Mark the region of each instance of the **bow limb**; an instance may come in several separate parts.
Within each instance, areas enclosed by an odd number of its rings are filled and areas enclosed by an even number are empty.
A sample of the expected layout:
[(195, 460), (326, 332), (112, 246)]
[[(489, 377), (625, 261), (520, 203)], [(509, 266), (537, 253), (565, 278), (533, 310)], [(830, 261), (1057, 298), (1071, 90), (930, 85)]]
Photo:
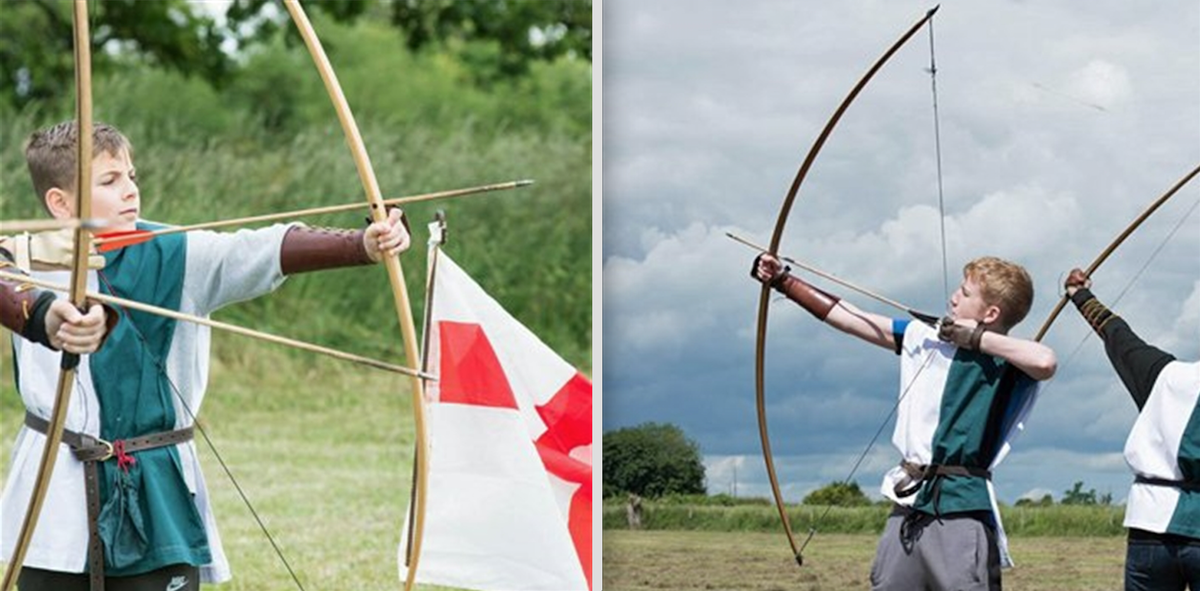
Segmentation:
[[(1188, 183), (1200, 173), (1200, 164), (1178, 181), (1160, 197), (1153, 202), (1128, 225), (1096, 258), (1085, 270), (1085, 276), (1090, 277), (1125, 240), (1148, 218)], [(1069, 298), (1065, 293), (1059, 300), (1036, 334), (1034, 340), (1040, 342), (1063, 309)]]
[[(779, 213), (768, 251), (773, 255), (777, 253), (789, 214), (802, 184), (818, 154), (842, 116), (865, 86), (896, 52), (924, 26), (939, 9), (935, 6), (899, 38), (871, 67), (852, 89), (831, 117), (810, 149), (787, 194)], [(798, 565), (802, 565), (802, 548), (798, 546), (792, 531), (780, 490), (771, 452), (767, 426), (765, 400), (765, 349), (770, 287), (765, 285), (761, 289), (758, 308), (755, 373), (757, 417), (764, 459), (772, 491), (781, 521)]]
[[(8, 591), (13, 588), (23, 565), (26, 552), (32, 540), (60, 450), (60, 444), (72, 393), (76, 368), (80, 360), (79, 355), (64, 352), (52, 411), (37, 475), (23, 522), (3, 579), (0, 583), (0, 590)], [(87, 220), (91, 215), (91, 179), (93, 140), (90, 38), (86, 0), (74, 0), (74, 52), (77, 92), (76, 115), (77, 134), (75, 212), (76, 218)], [(85, 303), (89, 233), (83, 225), (76, 225), (74, 232), (74, 240), (69, 297), (73, 305), (80, 307)]]
[[(371, 210), (372, 219), (377, 222), (386, 220), (387, 214), (377, 180), (359, 130), (333, 69), (313, 28), (298, 0), (285, 0), (284, 4), (299, 30), (319, 72), (336, 111), (350, 149)], [(411, 542), (405, 588), (412, 589), (419, 559), (425, 516), (428, 465), (427, 438), (424, 414), (424, 385), (421, 379), (413, 377), (411, 383), (417, 450), (415, 461), (417, 480), (414, 485), (417, 489), (414, 518), (414, 535)], [(385, 256), (384, 261), (392, 288), (395, 311), (402, 331), (406, 357), (415, 360), (420, 358), (413, 315), (401, 264), (398, 257)]]

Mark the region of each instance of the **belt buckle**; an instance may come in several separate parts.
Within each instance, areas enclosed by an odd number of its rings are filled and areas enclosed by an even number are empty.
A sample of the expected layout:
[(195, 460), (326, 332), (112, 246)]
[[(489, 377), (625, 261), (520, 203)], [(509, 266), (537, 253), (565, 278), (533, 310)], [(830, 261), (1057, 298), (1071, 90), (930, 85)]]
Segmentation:
[(99, 438), (93, 438), (95, 444), (101, 445), (105, 450), (105, 455), (94, 460), (96, 462), (104, 462), (115, 456), (115, 451), (113, 443)]

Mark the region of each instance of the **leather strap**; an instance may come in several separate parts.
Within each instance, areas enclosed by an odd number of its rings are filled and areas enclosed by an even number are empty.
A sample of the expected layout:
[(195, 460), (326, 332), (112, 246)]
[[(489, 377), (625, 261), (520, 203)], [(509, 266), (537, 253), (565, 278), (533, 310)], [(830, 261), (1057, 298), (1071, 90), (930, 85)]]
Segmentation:
[[(101, 507), (98, 463), (114, 458), (114, 444), (121, 443), (125, 454), (183, 443), (193, 439), (195, 427), (190, 426), (182, 429), (162, 432), (127, 439), (117, 442), (109, 442), (89, 435), (63, 429), (62, 442), (70, 447), (75, 458), (84, 463), (87, 510), (89, 523), (89, 578), (92, 591), (104, 591), (105, 580), (104, 571), (104, 545), (99, 533), (98, 522)], [(25, 426), (45, 435), (49, 427), (48, 420), (26, 411)]]
[(810, 312), (813, 316), (822, 321), (826, 319), (833, 308), (841, 299), (816, 287), (791, 274), (784, 273), (781, 278), (772, 280), (775, 289)]
[(16, 334), (26, 334), (26, 324), (29, 320), (39, 297), (44, 292), (34, 289), (26, 289), (14, 282), (0, 281), (0, 324)]
[(897, 484), (893, 490), (899, 498), (905, 498), (918, 492), (925, 481), (941, 476), (979, 477), (991, 480), (991, 471), (982, 468), (962, 466), (933, 464), (922, 465), (902, 460), (900, 466), (913, 481), (909, 487), (903, 488), (901, 484)]
[(1179, 480), (1163, 479), (1138, 475), (1134, 478), (1136, 483), (1149, 485), (1171, 487), (1190, 492), (1200, 492), (1200, 482)]

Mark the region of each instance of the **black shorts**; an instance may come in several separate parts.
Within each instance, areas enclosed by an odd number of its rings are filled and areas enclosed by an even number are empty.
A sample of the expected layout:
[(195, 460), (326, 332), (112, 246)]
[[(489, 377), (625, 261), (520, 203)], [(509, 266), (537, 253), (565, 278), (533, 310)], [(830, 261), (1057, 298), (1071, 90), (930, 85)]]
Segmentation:
[[(147, 573), (129, 576), (105, 576), (105, 591), (199, 591), (200, 587), (199, 567), (183, 564), (167, 566)], [(90, 581), (87, 573), (69, 573), (31, 568), (23, 568), (18, 578), (17, 587), (19, 591), (90, 591)]]

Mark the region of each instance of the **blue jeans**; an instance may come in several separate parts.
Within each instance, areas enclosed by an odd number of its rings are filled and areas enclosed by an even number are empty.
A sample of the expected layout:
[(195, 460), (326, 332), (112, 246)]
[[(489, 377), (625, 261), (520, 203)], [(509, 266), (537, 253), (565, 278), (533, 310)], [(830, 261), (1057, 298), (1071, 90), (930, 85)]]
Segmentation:
[(1129, 540), (1127, 547), (1125, 574), (1125, 591), (1183, 591), (1188, 588), (1194, 591), (1200, 591), (1200, 540), (1193, 540), (1189, 542), (1160, 542), (1140, 540)]

